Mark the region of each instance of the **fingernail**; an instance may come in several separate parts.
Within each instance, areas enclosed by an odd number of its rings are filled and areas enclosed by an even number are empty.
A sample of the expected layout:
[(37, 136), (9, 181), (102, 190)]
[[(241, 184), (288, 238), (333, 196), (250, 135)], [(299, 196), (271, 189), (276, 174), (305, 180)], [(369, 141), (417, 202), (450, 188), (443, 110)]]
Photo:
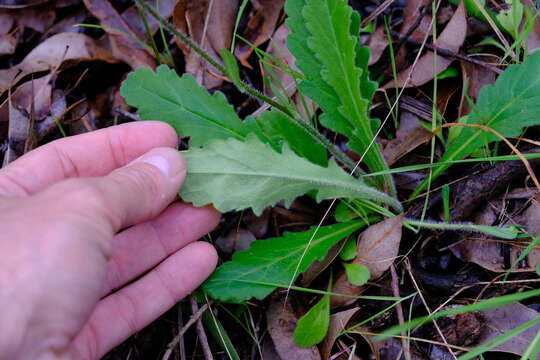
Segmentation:
[(154, 166), (160, 170), (164, 175), (164, 176), (169, 177), (171, 176), (170, 169), (170, 165), (167, 159), (164, 157), (160, 155), (152, 155), (148, 156), (144, 156), (140, 158), (137, 162), (146, 163)]
[(149, 164), (157, 168), (166, 177), (170, 179), (175, 179), (180, 176), (181, 177), (185, 176), (186, 167), (182, 156), (176, 149), (170, 148), (155, 148), (131, 162), (128, 166), (137, 163), (142, 163)]

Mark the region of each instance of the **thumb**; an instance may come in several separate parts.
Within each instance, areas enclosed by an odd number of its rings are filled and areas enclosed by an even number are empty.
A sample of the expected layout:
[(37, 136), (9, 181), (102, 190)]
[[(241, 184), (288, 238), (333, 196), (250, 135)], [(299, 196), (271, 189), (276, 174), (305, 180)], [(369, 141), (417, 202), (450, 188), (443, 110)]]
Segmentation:
[(112, 172), (108, 176), (93, 178), (79, 178), (66, 180), (50, 187), (39, 195), (52, 198), (48, 200), (56, 204), (57, 212), (68, 217), (72, 215), (82, 215), (86, 221), (91, 221), (93, 226), (103, 226), (113, 234), (121, 229), (153, 218), (166, 208), (176, 197), (186, 175), (186, 163), (178, 150), (171, 148), (156, 148), (127, 165)]

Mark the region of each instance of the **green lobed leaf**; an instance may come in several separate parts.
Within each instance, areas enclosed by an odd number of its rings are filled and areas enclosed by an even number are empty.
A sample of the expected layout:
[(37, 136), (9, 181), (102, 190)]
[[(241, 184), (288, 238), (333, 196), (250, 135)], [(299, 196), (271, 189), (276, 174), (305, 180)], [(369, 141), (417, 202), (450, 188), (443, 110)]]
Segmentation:
[[(349, 138), (351, 148), (362, 155), (370, 145), (364, 160), (372, 171), (384, 171), (387, 166), (376, 143), (371, 143), (374, 137), (373, 122), (369, 117), (369, 109), (372, 97), (376, 89), (376, 84), (369, 80), (367, 66), (369, 58), (369, 48), (358, 46), (359, 24), (359, 16), (347, 4), (345, 0), (286, 0), (287, 23), (291, 30), (288, 40), (288, 48), (295, 57), (297, 66), (304, 74), (306, 78), (299, 86), (300, 90), (316, 102), (325, 111), (320, 118), (321, 123), (332, 130), (345, 135)], [(393, 186), (391, 176), (385, 176), (389, 185)]]
[(232, 138), (243, 139), (250, 133), (257, 131), (253, 123), (242, 122), (223, 94), (219, 91), (210, 96), (207, 90), (199, 86), (192, 75), (186, 73), (180, 78), (174, 71), (163, 65), (158, 67), (156, 73), (147, 68), (140, 68), (130, 74), (121, 87), (121, 93), (129, 104), (139, 109), (139, 115), (142, 120), (159, 120), (172, 125), (179, 134), (191, 137), (190, 144), (194, 146), (204, 145), (212, 140)]
[[(534, 52), (521, 64), (511, 65), (500, 75), (495, 84), (484, 86), (481, 91), (476, 105), (468, 116), (467, 123), (484, 125), (496, 131), (504, 137), (515, 137), (520, 135), (524, 127), (540, 125), (540, 71), (540, 52)], [(498, 137), (491, 133), (477, 128), (464, 127), (450, 145), (439, 162), (448, 162), (462, 159), (490, 142), (501, 141)], [(431, 177), (432, 181), (451, 165), (447, 164), (434, 169)], [(426, 179), (415, 191), (412, 196), (416, 196), (427, 187), (429, 179)]]
[[(258, 299), (262, 299), (271, 293), (276, 287), (267, 285), (269, 283), (286, 284), (290, 283), (297, 267), (300, 274), (305, 271), (314, 260), (322, 260), (332, 246), (342, 239), (364, 226), (364, 222), (360, 221), (343, 223), (316, 228), (312, 228), (306, 232), (286, 233), (282, 237), (255, 241), (248, 250), (238, 252), (234, 254), (231, 261), (225, 263), (218, 268), (203, 285), (203, 289), (211, 296), (216, 299), (228, 302), (239, 303), (254, 297)], [(311, 239), (310, 247), (305, 250)]]
[(215, 141), (202, 148), (191, 149), (183, 154), (188, 161), (188, 174), (180, 193), (183, 199), (197, 206), (213, 204), (215, 208), (222, 212), (245, 209), (251, 207), (256, 214), (261, 214), (264, 208), (283, 200), (287, 208), (295, 198), (313, 190), (317, 190), (316, 201), (333, 198), (359, 198), (386, 203), (401, 212), (401, 204), (395, 199), (365, 184), (346, 173), (332, 159), (327, 168), (316, 165), (297, 155), (285, 145), (281, 153), (277, 152), (254, 136), (249, 136), (246, 141), (239, 141), (233, 138), (223, 141)]
[(297, 345), (301, 347), (310, 347), (316, 345), (324, 339), (328, 330), (330, 318), (330, 295), (326, 295), (305, 314), (298, 321), (293, 334), (294, 339)]
[[(138, 108), (141, 120), (158, 120), (171, 124), (180, 135), (191, 137), (190, 146), (203, 146), (213, 140), (233, 138), (242, 140), (252, 133), (257, 135), (262, 141), (271, 145), (275, 150), (280, 150), (283, 142), (287, 142), (296, 153), (318, 164), (327, 165), (327, 156), (325, 148), (314, 141), (308, 134), (285, 115), (277, 110), (262, 113), (257, 119), (249, 117), (245, 122), (239, 118), (232, 107), (221, 92), (217, 92), (211, 95), (203, 88), (198, 85), (192, 75), (184, 74), (181, 78), (171, 69), (165, 66), (159, 66), (156, 72), (146, 68), (140, 68), (130, 74), (122, 86), (121, 91), (129, 104)], [(236, 60), (231, 53), (224, 49), (220, 53), (227, 70), (227, 74), (235, 83), (240, 81)]]

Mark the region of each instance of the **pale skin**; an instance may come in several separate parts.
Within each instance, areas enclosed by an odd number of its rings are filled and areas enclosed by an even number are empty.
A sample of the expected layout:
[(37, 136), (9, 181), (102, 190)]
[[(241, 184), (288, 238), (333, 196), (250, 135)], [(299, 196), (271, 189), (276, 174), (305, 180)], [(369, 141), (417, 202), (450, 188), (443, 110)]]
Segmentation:
[(212, 245), (197, 240), (217, 226), (221, 215), (210, 207), (198, 208), (177, 201), (177, 192), (185, 178), (186, 164), (177, 149), (177, 137), (170, 125), (154, 122), (139, 122), (119, 126), (52, 142), (25, 155), (0, 171), (0, 359), (98, 359), (115, 346), (154, 320), (199, 286), (215, 268), (217, 256)]

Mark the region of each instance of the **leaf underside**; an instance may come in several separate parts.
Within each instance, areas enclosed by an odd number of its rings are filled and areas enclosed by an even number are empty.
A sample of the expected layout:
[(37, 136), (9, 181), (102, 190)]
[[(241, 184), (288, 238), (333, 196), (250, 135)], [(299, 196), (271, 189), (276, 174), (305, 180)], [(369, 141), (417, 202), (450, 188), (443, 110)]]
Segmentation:
[(188, 163), (188, 174), (180, 194), (185, 201), (191, 202), (196, 206), (211, 204), (221, 212), (244, 209), (251, 207), (256, 214), (261, 214), (264, 208), (283, 200), (287, 208), (295, 198), (313, 190), (317, 190), (316, 201), (336, 198), (363, 199), (383, 202), (400, 211), (402, 206), (397, 200), (364, 184), (345, 172), (332, 160), (327, 167), (321, 167), (298, 156), (285, 145), (281, 153), (277, 152), (254, 136), (250, 136), (244, 141), (233, 139), (213, 142), (203, 148), (196, 148), (183, 153)]

